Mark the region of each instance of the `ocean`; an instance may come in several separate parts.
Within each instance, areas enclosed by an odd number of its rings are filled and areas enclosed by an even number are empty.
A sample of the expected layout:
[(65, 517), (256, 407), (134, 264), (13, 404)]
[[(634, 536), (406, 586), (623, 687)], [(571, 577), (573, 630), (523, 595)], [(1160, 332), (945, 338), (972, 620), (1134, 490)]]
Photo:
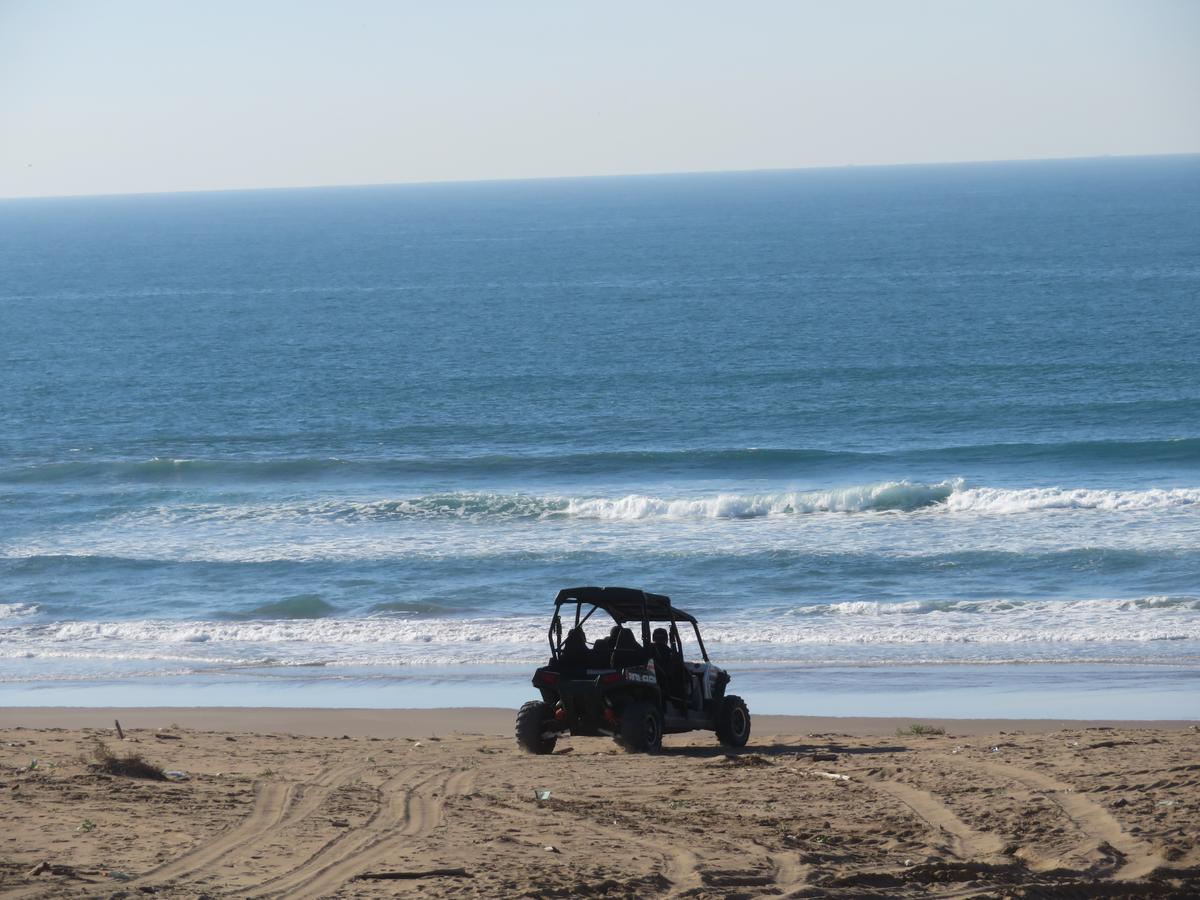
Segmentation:
[(1200, 156), (1185, 156), (0, 201), (0, 702), (9, 705), (182, 705), (413, 706), (516, 703), (529, 695), (528, 673), (545, 658), (549, 604), (559, 587), (621, 584), (665, 593), (700, 619), (709, 651), (757, 711), (791, 712), (1200, 718)]

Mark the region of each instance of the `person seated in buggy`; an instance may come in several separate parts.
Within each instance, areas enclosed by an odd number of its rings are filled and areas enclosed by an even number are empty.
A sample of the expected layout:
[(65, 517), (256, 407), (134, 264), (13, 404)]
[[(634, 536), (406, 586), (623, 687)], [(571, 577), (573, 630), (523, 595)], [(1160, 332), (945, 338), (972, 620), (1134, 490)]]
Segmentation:
[(630, 629), (619, 624), (612, 626), (608, 636), (597, 641), (591, 650), (591, 660), (593, 668), (621, 668), (644, 664), (648, 658), (648, 653), (637, 640)]
[(590, 652), (587, 644), (585, 632), (582, 627), (576, 627), (569, 630), (562, 647), (561, 664), (564, 669), (582, 670), (588, 667), (590, 660)]
[(670, 645), (668, 631), (664, 628), (660, 627), (653, 630), (651, 647), (657, 675), (665, 693), (669, 696), (686, 701), (685, 679), (680, 679), (681, 657)]

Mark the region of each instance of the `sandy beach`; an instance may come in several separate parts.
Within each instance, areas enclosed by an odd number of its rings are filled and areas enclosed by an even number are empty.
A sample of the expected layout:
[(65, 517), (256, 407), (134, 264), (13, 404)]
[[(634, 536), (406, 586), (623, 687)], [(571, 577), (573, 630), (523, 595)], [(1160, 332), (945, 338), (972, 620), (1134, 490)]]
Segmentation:
[[(0, 710), (0, 888), (11, 897), (699, 897), (1191, 897), (1200, 892), (1200, 728), (1187, 722), (935, 721), (759, 717), (749, 747), (730, 755), (705, 734), (670, 737), (661, 756), (628, 756), (605, 739), (569, 739), (550, 757), (523, 756), (513, 744), (509, 710), (8, 709)], [(118, 757), (133, 753), (171, 773), (165, 781), (109, 774), (96, 763), (98, 743)], [(945, 734), (911, 734), (914, 723)]]

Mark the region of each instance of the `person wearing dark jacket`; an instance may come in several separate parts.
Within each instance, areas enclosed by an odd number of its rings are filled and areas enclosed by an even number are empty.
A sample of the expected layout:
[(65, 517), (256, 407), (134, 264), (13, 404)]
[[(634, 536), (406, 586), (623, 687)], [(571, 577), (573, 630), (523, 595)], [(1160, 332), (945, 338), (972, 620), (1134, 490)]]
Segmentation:
[(670, 645), (667, 629), (659, 627), (652, 632), (651, 647), (655, 662), (656, 670), (659, 674), (661, 683), (668, 696), (682, 696), (679, 686), (679, 656)]

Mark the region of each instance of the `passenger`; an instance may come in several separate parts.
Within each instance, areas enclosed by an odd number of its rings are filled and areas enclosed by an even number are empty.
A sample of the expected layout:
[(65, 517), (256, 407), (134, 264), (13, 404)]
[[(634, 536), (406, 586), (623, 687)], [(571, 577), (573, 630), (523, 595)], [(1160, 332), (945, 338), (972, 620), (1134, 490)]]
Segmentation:
[(648, 658), (648, 651), (639, 643), (630, 628), (620, 626), (613, 639), (613, 650), (610, 663), (614, 668), (644, 664)]
[(618, 627), (614, 636), (614, 642), (613, 646), (615, 650), (619, 650), (635, 652), (641, 651), (642, 647), (630, 629), (626, 627)]
[(582, 627), (575, 627), (569, 631), (563, 644), (561, 658), (564, 666), (576, 668), (586, 668), (589, 660), (589, 652), (586, 641), (586, 637)]
[(609, 666), (612, 652), (615, 647), (620, 635), (621, 625), (614, 625), (608, 636), (596, 641), (591, 651), (591, 665), (596, 668), (605, 668)]
[(680, 677), (680, 657), (670, 645), (668, 631), (664, 628), (658, 627), (652, 634), (652, 649), (656, 664), (656, 670), (660, 677), (660, 682), (669, 696), (683, 697), (682, 684)]

